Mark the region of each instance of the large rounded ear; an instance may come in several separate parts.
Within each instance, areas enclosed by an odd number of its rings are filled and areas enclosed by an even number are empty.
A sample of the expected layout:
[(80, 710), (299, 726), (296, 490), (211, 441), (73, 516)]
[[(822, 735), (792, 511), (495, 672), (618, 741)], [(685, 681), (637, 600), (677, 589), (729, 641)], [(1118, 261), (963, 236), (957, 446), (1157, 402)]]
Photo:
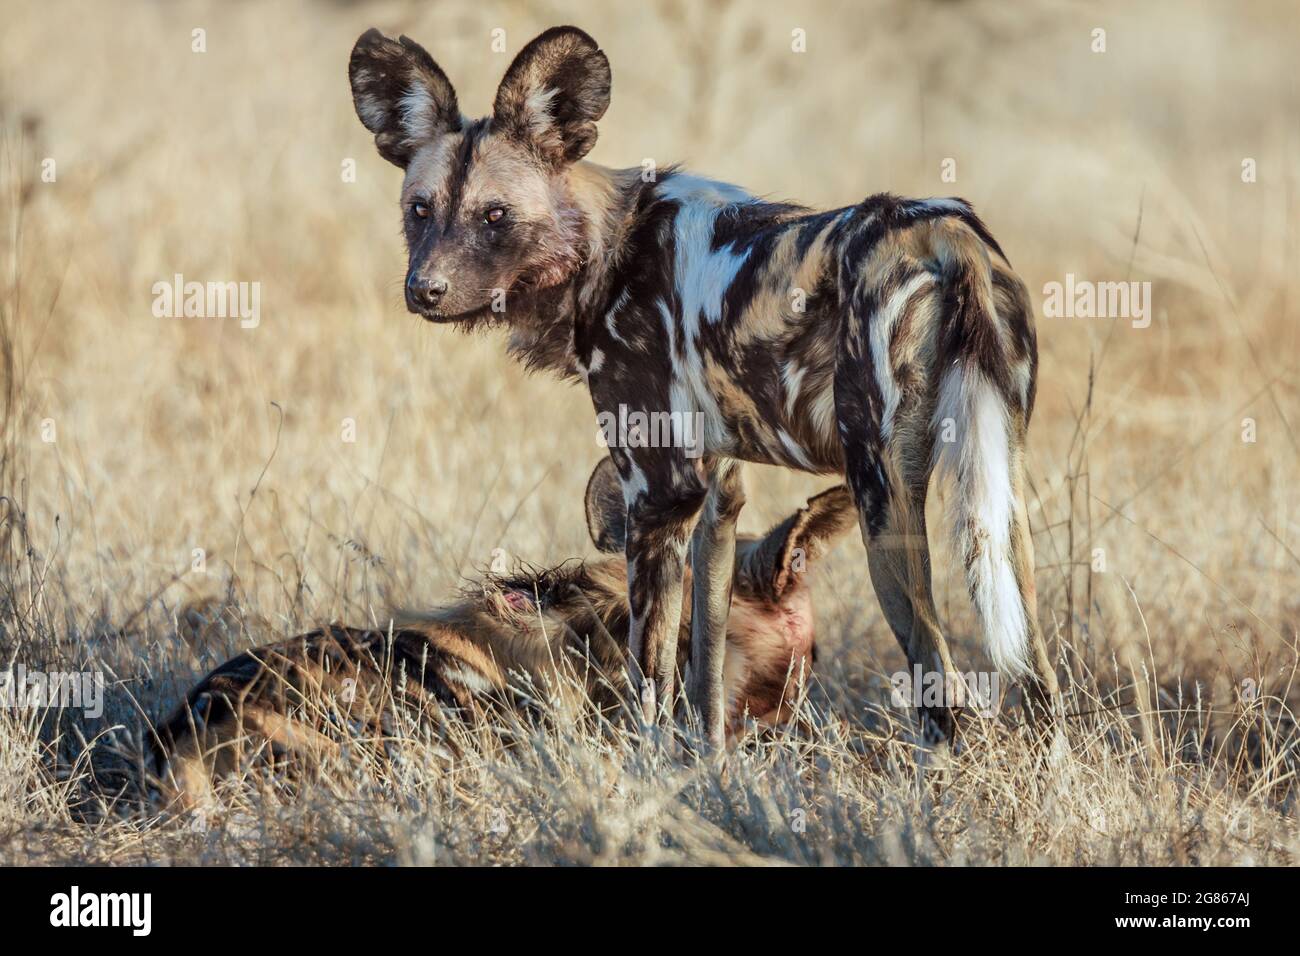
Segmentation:
[(780, 523), (760, 539), (738, 547), (735, 581), (738, 592), (748, 596), (778, 601), (790, 591), (812, 562), (826, 552), (839, 536), (857, 524), (857, 511), (848, 486), (840, 485), (823, 492), (808, 500), (807, 505)]
[(578, 161), (590, 151), (597, 138), (596, 123), (606, 111), (610, 98), (611, 74), (607, 58), (590, 36), (573, 26), (550, 28), (528, 44), (509, 66), (495, 97), (493, 124), (528, 145), (547, 162), (557, 166)]
[(627, 511), (620, 478), (613, 460), (607, 456), (595, 468), (588, 482), (585, 497), (586, 518), (591, 539), (598, 550), (607, 553), (622, 553), (625, 547), (627, 520)]
[(359, 38), (352, 51), (349, 64), (349, 76), (357, 115), (365, 127), (374, 134), (377, 149), (382, 157), (404, 169), (416, 149), (438, 137), (461, 128), (461, 118), (454, 88), (444, 73), (424, 48), (404, 35), (394, 41), (372, 28)]

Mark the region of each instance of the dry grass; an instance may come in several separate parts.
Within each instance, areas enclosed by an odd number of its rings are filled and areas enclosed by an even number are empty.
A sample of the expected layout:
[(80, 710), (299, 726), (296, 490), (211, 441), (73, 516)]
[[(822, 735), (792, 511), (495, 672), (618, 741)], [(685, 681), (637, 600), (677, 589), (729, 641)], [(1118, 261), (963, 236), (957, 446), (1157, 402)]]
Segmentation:
[[(0, 711), (0, 862), (297, 862), (1294, 863), (1297, 856), (1297, 623), (1300, 619), (1296, 227), (1300, 217), (1294, 66), (1300, 19), (1287, 2), (1208, 6), (1059, 3), (695, 4), (21, 4), (4, 0), (0, 38), (0, 655), (29, 668), (105, 671), (110, 682), (105, 713)], [(490, 53), (490, 30), (503, 26), (511, 52), (543, 26), (576, 21), (602, 40), (615, 69), (614, 99), (593, 158), (613, 165), (677, 161), (764, 192), (829, 206), (877, 191), (964, 195), (978, 205), (1033, 290), (1065, 276), (1153, 282), (1153, 324), (1040, 318), (1040, 397), (1030, 441), (1042, 619), (1069, 679), (1071, 756), (1047, 770), (1022, 743), (1016, 708), (971, 726), (968, 748), (948, 774), (918, 776), (906, 713), (890, 705), (885, 677), (903, 665), (871, 594), (859, 545), (842, 544), (818, 582), (820, 670), (797, 733), (748, 742), (719, 765), (686, 763), (626, 736), (514, 728), (522, 743), (507, 754), (490, 741), (450, 769), (418, 738), (396, 740), (375, 767), (336, 767), (297, 795), (250, 785), (206, 821), (158, 821), (130, 784), (144, 730), (196, 676), (237, 650), (327, 621), (382, 623), (389, 607), (433, 602), (501, 550), (540, 563), (587, 553), (580, 490), (598, 454), (585, 395), (509, 367), (498, 343), (426, 328), (401, 310), (395, 171), (379, 160), (352, 113), (344, 67), (352, 39), (370, 24), (425, 40), (457, 84), (467, 110), (485, 110), (508, 55)], [(194, 279), (261, 282), (262, 324), (153, 318), (150, 286), (178, 272)], [(752, 468), (745, 526), (763, 526), (820, 484), (803, 476)], [(981, 663), (960, 581), (940, 547), (937, 597), (964, 667)], [(807, 30), (808, 53), (789, 52), (793, 28)], [(1242, 157), (1258, 161), (1258, 183), (1241, 182)], [(192, 28), (207, 29), (207, 53), (190, 52)], [(944, 157), (957, 159), (957, 183), (939, 181)], [(57, 182), (40, 181), (42, 158), (57, 160)], [(1096, 26), (1107, 29), (1107, 53), (1090, 52)], [(358, 181), (341, 182), (340, 164), (352, 157)]]

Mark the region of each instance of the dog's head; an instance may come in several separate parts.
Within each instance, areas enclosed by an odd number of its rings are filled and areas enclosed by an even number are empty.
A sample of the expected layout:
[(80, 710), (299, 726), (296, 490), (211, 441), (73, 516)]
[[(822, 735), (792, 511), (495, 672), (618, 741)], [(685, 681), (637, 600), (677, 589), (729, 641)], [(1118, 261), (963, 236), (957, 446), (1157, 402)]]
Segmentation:
[(360, 37), (351, 54), (349, 73), (356, 111), (384, 158), (406, 170), (400, 202), (409, 254), (405, 298), (410, 311), (439, 322), (474, 321), (506, 313), (508, 296), (560, 285), (573, 275), (585, 255), (583, 214), (568, 184), (570, 168), (590, 151), (597, 137), (596, 124), (609, 105), (611, 76), (608, 61), (591, 37), (575, 27), (556, 27), (535, 38), (515, 58), (501, 81), (490, 117), (472, 121), (461, 115), (455, 90), (444, 72), (421, 46), (403, 35), (395, 41), (372, 29)]

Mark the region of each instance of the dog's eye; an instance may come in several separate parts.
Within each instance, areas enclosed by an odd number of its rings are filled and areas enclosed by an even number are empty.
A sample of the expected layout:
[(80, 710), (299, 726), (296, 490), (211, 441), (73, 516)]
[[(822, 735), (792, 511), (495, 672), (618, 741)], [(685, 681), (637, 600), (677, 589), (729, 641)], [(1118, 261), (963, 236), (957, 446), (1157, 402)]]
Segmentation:
[(430, 208), (428, 204), (422, 201), (416, 201), (411, 204), (412, 213), (419, 219), (427, 219), (430, 213)]
[(485, 222), (489, 224), (499, 224), (504, 218), (506, 214), (505, 210), (500, 207), (492, 207), (485, 212), (483, 217)]

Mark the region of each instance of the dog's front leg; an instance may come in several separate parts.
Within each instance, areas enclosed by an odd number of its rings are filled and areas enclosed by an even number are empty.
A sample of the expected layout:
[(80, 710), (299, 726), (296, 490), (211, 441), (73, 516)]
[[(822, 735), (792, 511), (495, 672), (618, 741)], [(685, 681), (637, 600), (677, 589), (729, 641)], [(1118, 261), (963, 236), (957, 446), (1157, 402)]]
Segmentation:
[(677, 654), (682, 609), (685, 562), (690, 535), (709, 490), (693, 464), (660, 456), (646, 467), (633, 461), (631, 479), (625, 477), (625, 497), (629, 498), (626, 549), (630, 616), (629, 649), (646, 721), (671, 718), (674, 703)]
[(735, 558), (736, 522), (745, 501), (741, 465), (733, 460), (718, 460), (710, 469), (709, 492), (692, 538), (691, 551), (692, 583), (692, 626), (690, 660), (691, 681), (687, 691), (689, 701), (698, 713), (706, 743), (712, 748), (721, 748), (725, 742), (726, 718), (724, 667), (727, 622), (730, 608)]

